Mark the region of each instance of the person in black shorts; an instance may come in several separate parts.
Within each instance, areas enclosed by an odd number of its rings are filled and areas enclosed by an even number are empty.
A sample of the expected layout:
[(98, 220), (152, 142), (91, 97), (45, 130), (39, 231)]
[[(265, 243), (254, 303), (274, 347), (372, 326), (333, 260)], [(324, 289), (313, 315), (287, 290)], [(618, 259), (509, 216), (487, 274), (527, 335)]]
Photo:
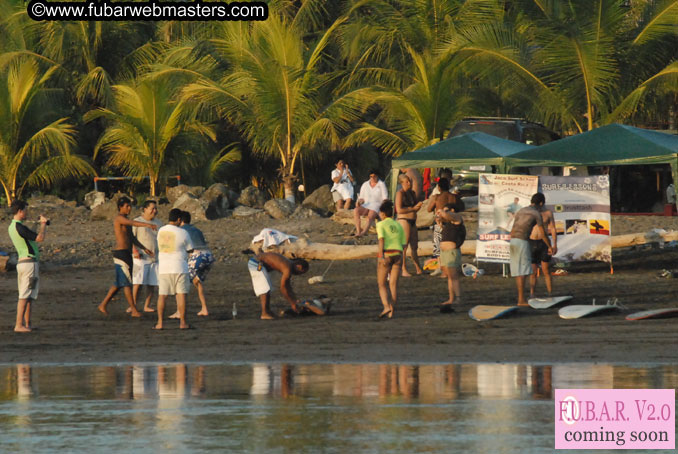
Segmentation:
[[(552, 255), (550, 255), (546, 244), (541, 237), (541, 231), (535, 227), (531, 233), (530, 238), (532, 273), (530, 276), (530, 296), (532, 299), (535, 295), (538, 271), (541, 268), (546, 285), (548, 296), (552, 296), (552, 280), (549, 267)], [(542, 217), (545, 233), (551, 236), (552, 252), (554, 256), (557, 252), (557, 233), (553, 213), (542, 204), (538, 209)]]

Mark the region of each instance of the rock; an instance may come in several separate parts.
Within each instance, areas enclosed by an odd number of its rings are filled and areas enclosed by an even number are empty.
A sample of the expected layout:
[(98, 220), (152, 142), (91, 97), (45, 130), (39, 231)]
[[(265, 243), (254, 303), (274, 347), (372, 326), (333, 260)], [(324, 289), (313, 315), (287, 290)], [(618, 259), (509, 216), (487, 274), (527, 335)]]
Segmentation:
[(91, 191), (84, 196), (84, 204), (87, 208), (92, 209), (102, 204), (106, 201), (105, 193), (100, 191)]
[(310, 208), (316, 211), (322, 215), (327, 216), (336, 210), (332, 195), (330, 191), (330, 185), (323, 185), (317, 189), (304, 200), (302, 206)]
[(190, 187), (183, 184), (181, 184), (174, 187), (168, 187), (166, 190), (166, 194), (170, 204), (174, 204), (184, 193), (189, 193), (195, 196), (195, 198), (199, 198), (204, 192), (206, 188), (199, 186)]
[(26, 201), (31, 206), (41, 205), (46, 206), (58, 206), (66, 204), (66, 201), (56, 196), (52, 195), (34, 195)]
[(229, 188), (228, 191), (228, 197), (230, 205), (233, 208), (237, 206), (238, 204), (238, 200), (240, 196), (241, 195), (234, 191)]
[(302, 219), (315, 218), (322, 217), (317, 212), (310, 208), (300, 205), (295, 210), (291, 217), (295, 219)]
[(201, 195), (200, 199), (208, 203), (207, 214), (208, 219), (215, 219), (226, 216), (227, 212), (231, 207), (229, 197), (229, 191), (227, 187), (220, 183), (216, 183), (211, 186)]
[(91, 220), (114, 220), (118, 213), (117, 205), (117, 201), (122, 197), (127, 197), (131, 200), (133, 205), (137, 202), (133, 197), (123, 193), (116, 193), (111, 199), (93, 209), (90, 216)]
[(192, 221), (201, 221), (208, 220), (207, 214), (208, 204), (205, 200), (199, 199), (190, 192), (186, 192), (175, 201), (172, 207), (188, 212), (191, 214)]
[(293, 213), (295, 209), (295, 205), (287, 200), (281, 199), (273, 199), (268, 201), (264, 205), (265, 211), (275, 219), (284, 219), (289, 217)]
[(263, 208), (265, 202), (265, 198), (263, 193), (260, 189), (253, 186), (249, 186), (243, 190), (238, 199), (238, 203), (245, 206), (249, 207), (258, 208)]
[(234, 218), (247, 218), (258, 215), (264, 213), (263, 209), (254, 208), (245, 206), (239, 206), (234, 209), (232, 214)]

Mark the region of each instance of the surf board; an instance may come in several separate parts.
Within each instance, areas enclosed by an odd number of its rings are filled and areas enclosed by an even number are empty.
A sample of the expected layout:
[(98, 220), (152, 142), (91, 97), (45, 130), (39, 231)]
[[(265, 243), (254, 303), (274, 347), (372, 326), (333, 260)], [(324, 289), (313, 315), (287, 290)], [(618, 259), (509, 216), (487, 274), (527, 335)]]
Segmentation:
[(626, 316), (626, 320), (641, 320), (651, 318), (661, 318), (678, 317), (678, 308), (661, 308), (659, 309), (647, 310), (633, 313)]
[(491, 320), (502, 317), (515, 311), (518, 309), (518, 306), (499, 306), (481, 305), (477, 305), (469, 310), (469, 315), (473, 320), (480, 321), (484, 321)]
[(597, 313), (607, 311), (620, 309), (617, 305), (610, 304), (610, 305), (604, 304), (606, 305), (572, 305), (561, 308), (558, 312), (559, 316), (564, 319), (576, 319), (588, 316)]
[(557, 297), (539, 298), (530, 298), (528, 301), (529, 306), (535, 309), (546, 309), (554, 306), (561, 303), (572, 299), (572, 296), (555, 296)]

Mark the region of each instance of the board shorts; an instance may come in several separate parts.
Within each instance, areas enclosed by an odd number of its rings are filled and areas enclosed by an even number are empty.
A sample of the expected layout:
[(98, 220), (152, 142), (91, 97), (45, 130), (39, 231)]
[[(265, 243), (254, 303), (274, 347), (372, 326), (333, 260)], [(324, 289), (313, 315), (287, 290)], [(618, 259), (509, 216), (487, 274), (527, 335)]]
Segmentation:
[(212, 254), (209, 250), (196, 250), (190, 254), (188, 259), (189, 277), (192, 283), (197, 276), (201, 282), (205, 282), (207, 276), (215, 260)]
[(134, 259), (133, 266), (132, 281), (133, 285), (141, 285), (158, 286), (158, 266), (157, 262), (146, 262), (138, 259)]
[(253, 287), (255, 295), (258, 296), (265, 294), (271, 291), (271, 284), (270, 277), (266, 268), (264, 265), (254, 258), (250, 258), (248, 262), (248, 269), (250, 273)]
[(16, 265), (19, 299), (29, 299), (33, 300), (37, 299), (39, 291), (39, 263), (34, 261), (28, 261), (24, 262), (20, 262)]
[(549, 263), (551, 260), (551, 255), (548, 254), (548, 248), (543, 240), (534, 240), (530, 239), (531, 253), (531, 260), (532, 264)]
[(190, 292), (191, 284), (188, 273), (173, 273), (169, 274), (159, 274), (159, 284), (158, 294), (168, 296), (179, 294), (187, 294)]
[(532, 274), (531, 263), (531, 254), (530, 243), (526, 240), (515, 238), (510, 239), (510, 271), (512, 277), (530, 275)]
[(459, 248), (453, 248), (455, 249), (443, 250), (441, 251), (440, 260), (440, 265), (444, 267), (453, 268), (459, 268), (461, 265), (461, 254)]
[(113, 252), (115, 271), (115, 279), (114, 286), (118, 288), (125, 287), (132, 287), (132, 280), (133, 260), (131, 251), (127, 250), (114, 250)]
[(432, 257), (440, 257), (440, 244), (442, 237), (442, 226), (437, 223), (435, 223), (433, 227), (433, 252)]

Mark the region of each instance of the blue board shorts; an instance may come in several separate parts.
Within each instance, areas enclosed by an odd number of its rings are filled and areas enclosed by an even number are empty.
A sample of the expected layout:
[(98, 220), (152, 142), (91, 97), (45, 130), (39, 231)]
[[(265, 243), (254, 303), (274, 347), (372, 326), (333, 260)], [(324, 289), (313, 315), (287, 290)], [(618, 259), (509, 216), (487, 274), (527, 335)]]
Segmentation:
[(510, 271), (512, 277), (529, 275), (532, 274), (531, 263), (532, 265), (530, 243), (526, 240), (515, 238), (510, 239)]

